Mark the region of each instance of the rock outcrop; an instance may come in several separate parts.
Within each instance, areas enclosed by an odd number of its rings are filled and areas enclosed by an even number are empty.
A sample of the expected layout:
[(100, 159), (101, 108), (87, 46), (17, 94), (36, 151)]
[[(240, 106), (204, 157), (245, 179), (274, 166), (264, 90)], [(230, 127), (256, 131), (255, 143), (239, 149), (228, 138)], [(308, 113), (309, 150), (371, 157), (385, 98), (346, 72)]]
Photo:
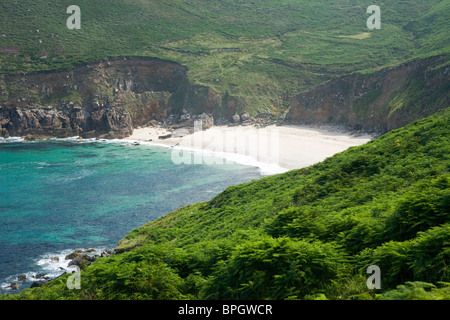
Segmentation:
[(68, 262), (68, 267), (72, 266), (76, 266), (80, 267), (87, 266), (94, 262), (97, 258), (107, 256), (114, 253), (113, 252), (112, 250), (107, 250), (101, 253), (101, 255), (96, 254), (92, 254), (97, 252), (97, 250), (93, 249), (89, 249), (85, 250), (77, 249), (71, 253), (67, 255), (66, 254), (65, 260), (70, 260), (69, 264)]
[(180, 110), (187, 109), (193, 114), (199, 115), (206, 111), (214, 110), (221, 101), (220, 96), (212, 90), (190, 84), (186, 75), (186, 68), (173, 62), (147, 58), (119, 58), (87, 65), (82, 65), (68, 71), (47, 72), (24, 75), (0, 75), (0, 137), (17, 136), (40, 137), (46, 136), (59, 137), (74, 136), (108, 138), (123, 138), (132, 134), (134, 127), (146, 125), (152, 120), (164, 120), (171, 114), (181, 114)]
[(133, 126), (130, 114), (121, 108), (103, 108), (100, 106), (97, 108), (88, 108), (74, 107), (63, 110), (44, 109), (34, 108), (12, 108), (0, 109), (0, 135), (4, 137), (13, 136), (42, 137), (46, 136), (59, 137), (79, 136), (86, 137), (93, 137), (97, 136), (101, 137), (122, 138), (128, 136), (132, 133)]
[(416, 60), (393, 67), (380, 70), (374, 73), (348, 75), (325, 83), (312, 88), (294, 97), (291, 102), (290, 110), (286, 117), (286, 121), (290, 123), (309, 124), (336, 124), (360, 130), (383, 133), (403, 126), (418, 119), (425, 117), (448, 106), (450, 101), (450, 68), (447, 57), (434, 57), (422, 60)]
[[(75, 266), (82, 269), (88, 266), (96, 260), (101, 257), (108, 257), (117, 253), (112, 249), (105, 250), (98, 255), (96, 249), (91, 248), (85, 250), (77, 249), (65, 256), (65, 260), (68, 260), (67, 269), (60, 267), (61, 271), (64, 271), (56, 278), (58, 278), (69, 272), (73, 272), (73, 267)], [(43, 273), (35, 276), (37, 280), (31, 284), (31, 288), (40, 287), (44, 285), (52, 279)], [(26, 281), (26, 277), (25, 279), (19, 277), (17, 281)]]
[(448, 59), (444, 56), (418, 60), (383, 69), (373, 73), (348, 75), (319, 85), (297, 95), (290, 100), (289, 112), (276, 116), (269, 112), (253, 115), (246, 114), (244, 101), (227, 93), (221, 95), (208, 87), (190, 83), (186, 68), (174, 62), (148, 58), (117, 58), (92, 64), (78, 66), (71, 70), (39, 73), (24, 75), (0, 75), (0, 137), (21, 136), (28, 138), (81, 136), (87, 138), (123, 138), (131, 135), (135, 127), (150, 125), (155, 122), (164, 124), (174, 129), (182, 127), (194, 129), (193, 125), (196, 120), (202, 120), (204, 130), (215, 124), (253, 125), (262, 126), (278, 123), (299, 124), (336, 124), (355, 129), (382, 133), (405, 125), (415, 120), (429, 115), (449, 105), (450, 79), (450, 66), (446, 63)]

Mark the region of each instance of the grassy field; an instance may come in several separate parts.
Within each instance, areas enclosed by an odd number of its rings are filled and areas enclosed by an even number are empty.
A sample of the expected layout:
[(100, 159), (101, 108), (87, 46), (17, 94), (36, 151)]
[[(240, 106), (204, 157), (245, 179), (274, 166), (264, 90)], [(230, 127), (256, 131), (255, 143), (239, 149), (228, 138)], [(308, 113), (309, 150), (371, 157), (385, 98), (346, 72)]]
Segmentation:
[[(86, 63), (115, 56), (152, 56), (176, 61), (188, 67), (190, 80), (195, 83), (210, 86), (220, 93), (228, 93), (245, 99), (251, 111), (262, 111), (270, 105), (280, 106), (285, 95), (292, 95), (319, 83), (347, 73), (373, 70), (412, 59), (450, 52), (450, 38), (446, 19), (450, 14), (450, 0), (406, 1), (395, 0), (380, 5), (382, 14), (382, 29), (368, 31), (366, 9), (373, 1), (350, 0), (332, 1), (281, 0), (277, 1), (197, 0), (184, 1), (178, 0), (153, 1), (147, 0), (99, 0), (57, 1), (22, 1), (4, 0), (0, 5), (0, 73), (22, 73), (69, 68), (78, 63)], [(70, 30), (66, 28), (67, 6), (77, 4), (81, 10), (81, 30)]]

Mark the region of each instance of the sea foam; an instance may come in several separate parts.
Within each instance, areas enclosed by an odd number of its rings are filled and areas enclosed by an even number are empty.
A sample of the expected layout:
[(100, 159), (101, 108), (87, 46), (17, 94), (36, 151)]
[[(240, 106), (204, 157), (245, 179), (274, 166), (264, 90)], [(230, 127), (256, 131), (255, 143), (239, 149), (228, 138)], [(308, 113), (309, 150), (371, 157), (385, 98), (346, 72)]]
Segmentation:
[[(74, 271), (69, 267), (70, 259), (66, 260), (66, 256), (75, 251), (77, 249), (66, 249), (60, 251), (47, 253), (43, 254), (36, 259), (35, 260), (35, 270), (9, 276), (0, 283), (0, 288), (7, 292), (16, 292), (10, 289), (9, 287), (13, 281), (18, 282), (20, 289), (28, 288), (33, 283), (39, 281), (44, 281), (54, 279), (68, 272)], [(94, 248), (95, 252), (86, 253), (91, 256), (96, 254), (99, 255), (107, 248)], [(19, 281), (19, 277), (25, 275), (26, 277), (26, 281)], [(84, 251), (87, 249), (80, 249)]]

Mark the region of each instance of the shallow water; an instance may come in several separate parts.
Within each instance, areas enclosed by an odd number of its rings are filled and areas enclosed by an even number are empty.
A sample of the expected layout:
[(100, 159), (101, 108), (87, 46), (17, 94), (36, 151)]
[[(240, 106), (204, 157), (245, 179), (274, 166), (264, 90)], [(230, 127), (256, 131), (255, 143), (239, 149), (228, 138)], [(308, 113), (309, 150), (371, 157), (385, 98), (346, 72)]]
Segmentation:
[[(52, 277), (65, 272), (60, 268), (66, 268), (68, 261), (64, 260), (65, 255), (76, 249), (94, 248), (99, 249), (114, 248), (119, 240), (134, 229), (186, 204), (209, 200), (229, 186), (261, 178), (260, 170), (256, 167), (237, 164), (217, 165), (175, 165), (171, 159), (171, 149), (144, 145), (137, 146), (121, 143), (86, 141), (82, 143), (70, 139), (32, 142), (9, 140), (0, 140), (0, 292), (12, 292), (6, 287), (21, 274), (27, 274), (28, 281), (19, 283), (21, 289), (29, 287), (38, 274), (45, 273)], [(50, 257), (58, 257), (60, 261), (51, 261)]]

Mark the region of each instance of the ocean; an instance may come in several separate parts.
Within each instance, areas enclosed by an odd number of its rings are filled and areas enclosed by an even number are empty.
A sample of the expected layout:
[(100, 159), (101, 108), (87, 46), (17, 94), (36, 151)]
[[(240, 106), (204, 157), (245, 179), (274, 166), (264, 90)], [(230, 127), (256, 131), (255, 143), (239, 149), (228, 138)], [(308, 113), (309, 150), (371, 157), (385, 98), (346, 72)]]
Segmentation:
[[(136, 228), (184, 205), (209, 200), (229, 186), (261, 178), (261, 170), (257, 166), (236, 163), (223, 165), (220, 161), (209, 161), (210, 165), (202, 164), (175, 164), (171, 159), (172, 148), (149, 145), (134, 145), (128, 142), (67, 139), (58, 139), (35, 141), (16, 139), (0, 139), (0, 292), (16, 293), (29, 286), (43, 274), (53, 278), (63, 273), (68, 263), (64, 256), (77, 249), (93, 248), (99, 251), (115, 248), (119, 240)], [(21, 275), (26, 275), (26, 280), (19, 282), (19, 290), (12, 291), (8, 286)]]

